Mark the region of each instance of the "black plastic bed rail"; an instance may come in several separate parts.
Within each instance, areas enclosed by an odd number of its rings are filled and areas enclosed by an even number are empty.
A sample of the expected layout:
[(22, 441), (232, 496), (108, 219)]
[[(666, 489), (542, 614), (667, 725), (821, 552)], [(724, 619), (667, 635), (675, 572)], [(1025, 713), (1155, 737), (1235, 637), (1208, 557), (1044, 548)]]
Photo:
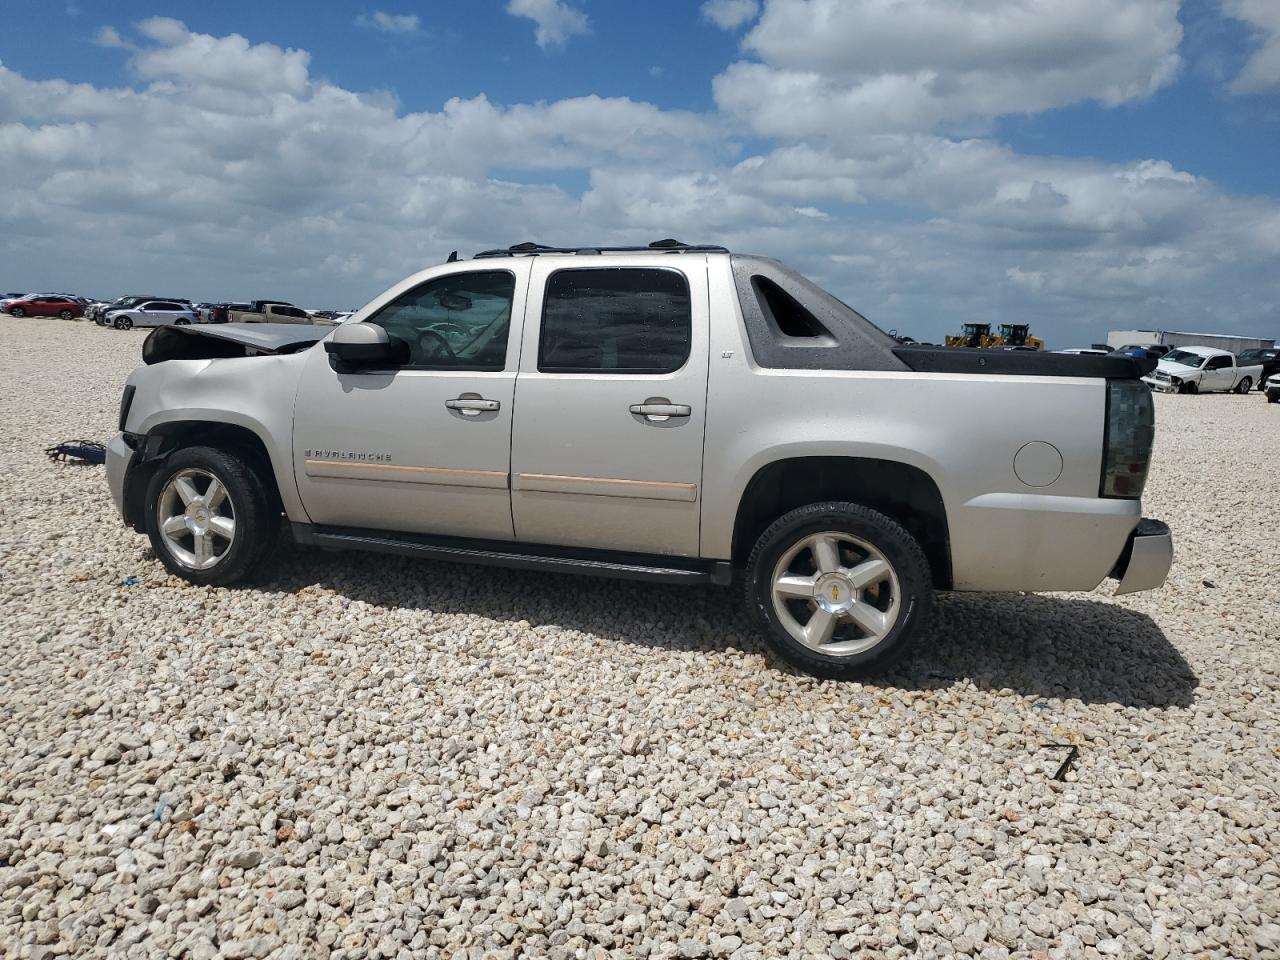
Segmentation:
[(1139, 379), (1155, 368), (1155, 359), (1108, 355), (1082, 355), (1016, 350), (995, 350), (955, 347), (899, 346), (891, 351), (912, 370), (918, 372), (1017, 376), (1080, 377), (1112, 379)]

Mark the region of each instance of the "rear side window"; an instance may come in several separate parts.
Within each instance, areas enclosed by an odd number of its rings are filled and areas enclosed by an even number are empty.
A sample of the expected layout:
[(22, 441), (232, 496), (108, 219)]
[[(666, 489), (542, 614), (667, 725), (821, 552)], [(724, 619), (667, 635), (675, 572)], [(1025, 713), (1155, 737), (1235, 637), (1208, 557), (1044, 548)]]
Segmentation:
[(273, 306), (269, 312), (274, 312), (275, 314), (297, 318), (306, 318), (307, 314), (302, 309), (288, 306)]
[(549, 277), (545, 293), (537, 369), (544, 372), (568, 373), (664, 374), (674, 372), (684, 365), (690, 355), (692, 330), (691, 301), (687, 280), (681, 272), (668, 268), (588, 268), (558, 270)]
[(807, 339), (826, 346), (833, 343), (830, 333), (814, 314), (772, 280), (759, 274), (751, 277), (751, 285), (762, 313), (770, 326), (780, 336), (793, 339)]

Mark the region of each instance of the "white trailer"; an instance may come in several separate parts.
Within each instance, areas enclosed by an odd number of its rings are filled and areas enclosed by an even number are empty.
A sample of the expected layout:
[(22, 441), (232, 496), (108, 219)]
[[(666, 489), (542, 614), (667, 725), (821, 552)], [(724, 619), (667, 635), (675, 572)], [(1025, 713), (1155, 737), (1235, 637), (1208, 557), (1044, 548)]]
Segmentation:
[(1235, 353), (1254, 348), (1270, 348), (1277, 342), (1275, 338), (1238, 336), (1234, 335), (1148, 330), (1124, 330), (1108, 332), (1107, 343), (1112, 349), (1129, 344), (1162, 344), (1174, 347), (1191, 346), (1213, 347)]

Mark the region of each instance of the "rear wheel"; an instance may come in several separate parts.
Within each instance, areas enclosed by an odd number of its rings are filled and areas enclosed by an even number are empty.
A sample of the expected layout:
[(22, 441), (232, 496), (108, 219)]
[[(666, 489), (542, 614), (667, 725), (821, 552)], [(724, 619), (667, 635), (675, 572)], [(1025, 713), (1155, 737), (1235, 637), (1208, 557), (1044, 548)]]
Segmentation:
[(1252, 387), (1252, 381), (1250, 377), (1246, 376), (1236, 385), (1235, 392), (1243, 395), (1249, 393)]
[(810, 673), (829, 678), (849, 678), (880, 670), (902, 656), (928, 620), (933, 594), (930, 567), (919, 545), (904, 528), (886, 515), (854, 503), (828, 502), (801, 507), (776, 520), (758, 539), (748, 564), (746, 592), (749, 605), (762, 622), (769, 643), (785, 660)]
[(20, 318), (25, 316), (25, 310), (20, 307), (12, 307), (10, 312), (12, 316)]
[(115, 328), (119, 330), (127, 330), (132, 328), (133, 324), (131, 318), (126, 316), (123, 316), (115, 318), (114, 323)]
[(254, 470), (232, 455), (211, 447), (192, 447), (173, 454), (154, 474), (148, 486), (145, 517), (148, 536), (157, 555), (170, 572), (198, 585), (225, 585), (244, 579), (270, 551), (278, 525), (267, 490)]

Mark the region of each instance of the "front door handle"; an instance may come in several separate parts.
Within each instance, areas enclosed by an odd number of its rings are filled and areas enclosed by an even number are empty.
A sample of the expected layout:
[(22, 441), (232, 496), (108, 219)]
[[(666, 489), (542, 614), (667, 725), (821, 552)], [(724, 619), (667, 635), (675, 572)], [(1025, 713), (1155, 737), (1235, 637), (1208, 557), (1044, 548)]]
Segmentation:
[(466, 396), (457, 398), (445, 400), (445, 406), (449, 409), (458, 411), (465, 416), (475, 416), (483, 412), (494, 412), (500, 410), (500, 401)]
[(685, 418), (691, 416), (691, 407), (687, 405), (670, 403), (665, 401), (648, 400), (643, 403), (630, 405), (629, 410), (633, 415), (643, 416), (651, 420), (662, 421), (672, 418)]

